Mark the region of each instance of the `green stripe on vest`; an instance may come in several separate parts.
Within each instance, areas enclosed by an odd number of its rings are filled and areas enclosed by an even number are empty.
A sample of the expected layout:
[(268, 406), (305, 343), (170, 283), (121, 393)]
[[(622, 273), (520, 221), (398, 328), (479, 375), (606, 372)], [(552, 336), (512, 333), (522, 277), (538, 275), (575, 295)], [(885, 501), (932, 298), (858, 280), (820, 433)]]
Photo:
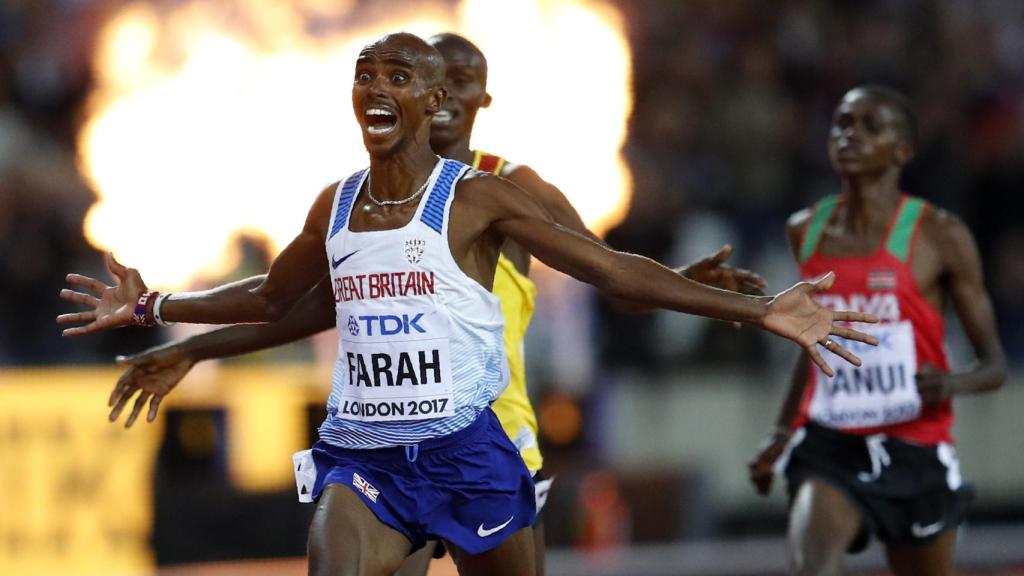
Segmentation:
[(906, 262), (909, 254), (910, 246), (914, 231), (925, 204), (921, 198), (908, 197), (902, 204), (902, 208), (886, 243), (886, 250), (902, 262)]
[(799, 254), (800, 263), (806, 262), (814, 252), (819, 242), (824, 229), (836, 206), (840, 197), (839, 195), (831, 195), (821, 200), (815, 204), (811, 221), (804, 235)]

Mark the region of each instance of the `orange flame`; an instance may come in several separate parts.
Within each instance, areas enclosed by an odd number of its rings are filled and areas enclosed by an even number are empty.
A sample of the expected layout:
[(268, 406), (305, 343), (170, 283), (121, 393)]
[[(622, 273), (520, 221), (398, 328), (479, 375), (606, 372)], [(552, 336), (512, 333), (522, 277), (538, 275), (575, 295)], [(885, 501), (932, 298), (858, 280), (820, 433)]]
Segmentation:
[[(104, 28), (95, 57), (97, 82), (78, 138), (82, 169), (100, 196), (86, 219), (86, 234), (97, 248), (114, 250), (122, 261), (139, 267), (151, 285), (178, 289), (200, 274), (221, 274), (232, 267), (231, 238), (242, 231), (265, 233), (278, 250), (296, 234), (317, 191), (368, 162), (350, 106), (351, 71), (359, 48), (385, 32), (402, 29), (425, 36), (441, 31), (456, 31), (476, 41), (490, 60), (489, 88), (495, 103), (479, 115), (473, 145), (530, 165), (565, 192), (589, 225), (602, 231), (623, 217), (631, 189), (630, 172), (619, 154), (632, 104), (630, 55), (619, 14), (609, 7), (584, 0), (522, 0), (511, 6), (487, 0), (463, 0), (455, 11), (447, 3), (411, 2), (402, 9), (355, 14), (354, 1), (322, 0), (195, 0), (158, 7), (141, 1), (123, 8)], [(310, 22), (322, 22), (324, 30), (310, 31)], [(359, 22), (346, 28), (328, 24)]]

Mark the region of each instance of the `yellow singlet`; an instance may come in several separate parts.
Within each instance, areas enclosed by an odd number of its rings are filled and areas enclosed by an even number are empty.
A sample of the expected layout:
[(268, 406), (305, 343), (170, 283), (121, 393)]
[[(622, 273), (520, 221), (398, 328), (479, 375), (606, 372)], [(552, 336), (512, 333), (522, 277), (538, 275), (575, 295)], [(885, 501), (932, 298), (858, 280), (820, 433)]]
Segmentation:
[[(533, 473), (542, 468), (543, 459), (538, 446), (538, 427), (536, 415), (528, 396), (526, 388), (523, 340), (534, 311), (537, 289), (532, 281), (517, 270), (512, 262), (500, 254), (494, 278), (493, 293), (500, 298), (502, 312), (505, 320), (504, 345), (510, 369), (510, 381), (508, 386), (492, 407), (507, 434), (519, 450), (528, 469)], [(474, 154), (473, 169), (499, 174), (505, 165), (505, 159), (477, 151)]]

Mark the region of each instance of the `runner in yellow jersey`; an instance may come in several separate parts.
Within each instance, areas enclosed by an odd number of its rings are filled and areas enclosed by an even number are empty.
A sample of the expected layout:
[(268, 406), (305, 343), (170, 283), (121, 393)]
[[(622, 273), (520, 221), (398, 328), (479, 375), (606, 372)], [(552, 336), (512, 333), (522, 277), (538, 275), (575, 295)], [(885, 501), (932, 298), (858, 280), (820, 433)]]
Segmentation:
[[(314, 299), (315, 288), (293, 308), (286, 318), (276, 323), (232, 326), (164, 345), (121, 361), (129, 366), (110, 396), (111, 420), (116, 420), (129, 399), (140, 391), (125, 426), (131, 426), (149, 400), (148, 422), (155, 418), (161, 399), (174, 388), (197, 361), (251, 352), (291, 342), (335, 327), (334, 302)], [(557, 188), (543, 180), (529, 167), (506, 162), (503, 158), (471, 149), (469, 143), (477, 111), (489, 105), (492, 97), (486, 92), (487, 61), (477, 47), (461, 36), (442, 33), (428, 40), (445, 57), (448, 96), (442, 111), (434, 116), (431, 129), (431, 146), (438, 155), (471, 164), (474, 169), (494, 173), (510, 180), (534, 196), (558, 223), (602, 242), (587, 229), (575, 209)], [(505, 321), (504, 342), (511, 375), (509, 386), (492, 407), (537, 482), (538, 514), (542, 508), (550, 480), (545, 480), (541, 471), (543, 460), (539, 449), (537, 419), (527, 394), (522, 343), (532, 316), (537, 289), (529, 278), (530, 255), (512, 242), (503, 246), (491, 290), (499, 296)], [(692, 279), (734, 291), (757, 291), (764, 283), (756, 274), (722, 265), (730, 250), (725, 249), (680, 271)], [(399, 573), (404, 576), (425, 574), (433, 547), (429, 546), (409, 558)], [(539, 575), (543, 573), (543, 528), (539, 518), (534, 530)], [(262, 280), (262, 276), (240, 282), (257, 286)]]

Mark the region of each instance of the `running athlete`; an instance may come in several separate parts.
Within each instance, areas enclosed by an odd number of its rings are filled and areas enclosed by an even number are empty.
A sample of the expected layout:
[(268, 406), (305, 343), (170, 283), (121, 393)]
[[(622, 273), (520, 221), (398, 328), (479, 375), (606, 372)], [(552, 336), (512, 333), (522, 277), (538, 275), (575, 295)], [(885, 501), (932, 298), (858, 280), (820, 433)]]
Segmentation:
[(815, 303), (812, 295), (831, 286), (834, 274), (799, 284), (774, 297), (749, 296), (699, 285), (646, 258), (617, 252), (556, 224), (538, 202), (511, 182), (435, 156), (429, 146), (430, 122), (446, 99), (444, 61), (439, 52), (415, 35), (390, 34), (365, 47), (357, 58), (352, 100), (371, 166), (320, 192), (301, 232), (273, 262), (265, 280), (254, 290), (236, 284), (170, 297), (149, 291), (139, 273), (108, 258), (108, 267), (119, 282), (114, 286), (72, 273), (67, 281), (100, 295), (64, 290), (61, 297), (92, 309), (58, 316), (59, 323), (85, 323), (63, 331), (69, 337), (121, 326), (162, 322), (231, 323), (272, 321), (284, 317), (301, 296), (317, 285), (324, 271), (324, 248), (335, 302), (340, 349), (327, 415), (314, 449), (315, 475), (313, 497), (319, 499), (308, 537), (310, 574), (390, 574), (431, 536), (445, 540), (461, 574), (518, 575), (536, 573), (531, 529), (535, 514), (533, 483), (523, 461), (489, 408), (507, 383), (500, 303), (490, 291), (500, 250), (508, 237), (553, 268), (596, 286), (611, 297), (725, 320), (749, 323), (799, 343), (827, 374), (833, 372), (816, 348), (817, 342), (851, 362), (860, 361), (831, 335), (876, 344), (875, 338), (837, 323), (875, 320), (866, 313), (832, 311)]
[[(865, 86), (848, 91), (835, 110), (828, 142), (830, 160), (842, 179), (842, 192), (793, 215), (786, 230), (803, 278), (812, 278), (826, 271), (837, 270), (837, 282), (815, 297), (829, 307), (854, 309), (878, 315), (880, 324), (862, 329), (880, 339), (877, 348), (850, 347), (863, 355), (860, 367), (833, 365), (836, 375), (831, 381), (818, 376), (804, 357), (798, 363), (775, 430), (750, 466), (751, 480), (761, 494), (769, 493), (774, 469), (786, 474), (791, 500), (788, 537), (792, 569), (795, 574), (837, 574), (845, 553), (862, 551), (872, 533), (884, 543), (890, 566), (897, 575), (952, 575), (956, 527), (962, 519), (971, 493), (961, 479), (951, 434), (953, 396), (995, 390), (1005, 380), (1005, 361), (988, 296), (983, 285), (980, 259), (971, 233), (956, 216), (898, 190), (899, 177), (915, 150), (916, 120), (904, 96), (886, 87)], [(970, 371), (950, 374), (944, 344), (943, 304), (950, 299), (979, 360)]]
[[(555, 222), (600, 241), (584, 225), (577, 212), (557, 188), (541, 179), (532, 169), (470, 148), (472, 131), (479, 108), (488, 106), (492, 98), (487, 91), (487, 60), (470, 40), (447, 32), (428, 38), (428, 42), (440, 51), (445, 60), (447, 97), (441, 111), (432, 118), (431, 147), (439, 156), (458, 160), (478, 170), (504, 176), (527, 191), (549, 212)], [(334, 327), (334, 300), (315, 297), (315, 290), (302, 299), (285, 319), (274, 323), (233, 326), (158, 347), (120, 361), (130, 365), (110, 396), (111, 420), (116, 420), (131, 397), (141, 391), (151, 394), (148, 421), (154, 420), (160, 402), (199, 360), (251, 352), (282, 343), (285, 337), (301, 338)], [(538, 521), (533, 525), (538, 575), (544, 574), (544, 532), (541, 513), (552, 481), (542, 474), (543, 459), (537, 441), (537, 419), (526, 391), (523, 340), (533, 312), (536, 289), (528, 277), (531, 256), (512, 241), (506, 241), (499, 257), (492, 291), (500, 298), (505, 321), (504, 336), (505, 352), (510, 368), (510, 384), (491, 407), (522, 456), (535, 481)], [(723, 265), (731, 250), (727, 247), (715, 254), (681, 270), (688, 278), (721, 288), (758, 294), (765, 283), (757, 274)], [(432, 555), (431, 545), (406, 559), (399, 576), (425, 575)], [(125, 421), (131, 427), (144, 405), (137, 403)], [(264, 276), (250, 278), (249, 285), (255, 289)]]

